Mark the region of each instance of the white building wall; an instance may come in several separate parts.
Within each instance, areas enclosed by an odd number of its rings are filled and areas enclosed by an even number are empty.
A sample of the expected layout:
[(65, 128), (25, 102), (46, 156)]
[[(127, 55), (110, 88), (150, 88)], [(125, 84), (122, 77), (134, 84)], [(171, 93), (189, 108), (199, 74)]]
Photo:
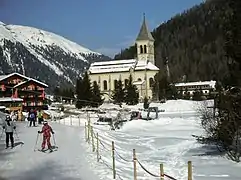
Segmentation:
[[(114, 89), (115, 88), (114, 85), (115, 80), (117, 80), (121, 79), (124, 86), (126, 78), (128, 80), (129, 80), (130, 72), (121, 72), (123, 73), (119, 73), (93, 74), (89, 74), (89, 76), (92, 84), (95, 80), (99, 86), (102, 93), (105, 93), (104, 97), (105, 99), (105, 101), (109, 101), (109, 95), (111, 98), (112, 92)], [(134, 71), (132, 74), (133, 82), (135, 82), (139, 80), (137, 79), (141, 79), (141, 81), (145, 80), (145, 75), (147, 78), (147, 91), (146, 89), (146, 85), (145, 81), (142, 85), (136, 85), (138, 89), (140, 99), (142, 99), (147, 95), (148, 98), (152, 98), (152, 89), (150, 86), (150, 79), (151, 77), (154, 81), (154, 77), (157, 72), (158, 71)], [(104, 89), (104, 81), (108, 82), (107, 83), (107, 90)]]

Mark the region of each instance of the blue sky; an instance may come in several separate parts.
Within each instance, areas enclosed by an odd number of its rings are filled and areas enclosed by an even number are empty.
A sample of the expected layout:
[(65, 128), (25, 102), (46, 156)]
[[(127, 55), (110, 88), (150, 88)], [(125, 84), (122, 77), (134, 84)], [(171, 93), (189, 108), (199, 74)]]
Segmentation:
[(138, 33), (143, 17), (143, 13), (145, 13), (149, 29), (152, 30), (165, 21), (169, 19), (176, 14), (180, 13), (196, 4), (203, 2), (203, 0), (150, 0), (146, 1), (142, 0), (0, 0), (0, 20), (7, 24), (15, 24), (31, 26), (56, 33), (92, 50), (100, 52), (110, 56), (111, 57), (122, 49), (132, 45)]

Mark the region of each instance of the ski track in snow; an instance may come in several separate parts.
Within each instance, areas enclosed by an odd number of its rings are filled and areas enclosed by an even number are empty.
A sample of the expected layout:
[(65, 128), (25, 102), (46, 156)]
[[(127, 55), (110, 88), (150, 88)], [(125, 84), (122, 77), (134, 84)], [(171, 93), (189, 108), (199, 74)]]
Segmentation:
[[(69, 127), (53, 123), (52, 126), (55, 132), (56, 143), (58, 147), (58, 151), (48, 154), (37, 151), (34, 152), (34, 146), (36, 141), (37, 135), (37, 131), (41, 129), (41, 127), (26, 127), (26, 123), (17, 123), (17, 129), (18, 135), (20, 139), (16, 138), (16, 133), (15, 136), (16, 140), (15, 141), (16, 143), (21, 141), (25, 144), (17, 146), (13, 149), (4, 149), (5, 146), (4, 141), (5, 136), (3, 136), (0, 142), (0, 172), (1, 176), (9, 180), (77, 180), (98, 180), (99, 178), (92, 172), (88, 166), (88, 162), (85, 156), (84, 151), (82, 146), (81, 148), (81, 142), (84, 136), (83, 128), (79, 127)], [(37, 148), (41, 147), (42, 136), (39, 136)], [(53, 138), (50, 139), (53, 145)]]

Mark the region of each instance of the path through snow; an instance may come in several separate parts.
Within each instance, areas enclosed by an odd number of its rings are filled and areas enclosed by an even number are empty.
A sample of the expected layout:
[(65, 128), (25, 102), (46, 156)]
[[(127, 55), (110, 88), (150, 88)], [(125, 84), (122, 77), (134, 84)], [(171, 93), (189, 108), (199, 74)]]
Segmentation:
[[(94, 171), (91, 171), (88, 163), (84, 153), (85, 152), (84, 147), (81, 147), (81, 143), (84, 139), (84, 127), (74, 127), (64, 126), (59, 124), (53, 123), (52, 126), (55, 132), (56, 142), (59, 149), (51, 154), (46, 154), (38, 151), (34, 152), (34, 146), (36, 141), (37, 135), (37, 131), (41, 129), (41, 127), (26, 127), (26, 123), (17, 123), (17, 130), (20, 141), (17, 137), (16, 142), (24, 142), (23, 146), (19, 145), (13, 149), (4, 150), (5, 145), (4, 142), (5, 136), (3, 136), (0, 142), (0, 175), (8, 180), (77, 180), (99, 180), (98, 176), (94, 174)], [(42, 136), (39, 136), (38, 147), (42, 146), (41, 145)], [(52, 144), (53, 142), (53, 138), (51, 138)]]

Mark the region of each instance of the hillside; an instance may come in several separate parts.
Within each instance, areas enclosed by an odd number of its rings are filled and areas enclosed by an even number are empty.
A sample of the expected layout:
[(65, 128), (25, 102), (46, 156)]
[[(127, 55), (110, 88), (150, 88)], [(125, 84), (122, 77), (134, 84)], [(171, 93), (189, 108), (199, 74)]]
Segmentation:
[[(182, 13), (177, 15), (153, 30), (152, 33), (155, 39), (156, 65), (162, 69), (167, 57), (168, 59), (172, 81), (180, 81), (185, 74), (188, 81), (206, 80), (215, 79), (222, 80), (225, 76), (227, 68), (225, 53), (223, 48), (224, 42), (223, 30), (225, 21), (227, 5), (226, 0), (211, 0), (196, 6)], [(134, 45), (124, 50), (115, 56), (116, 59), (134, 58), (136, 53)]]
[(7, 25), (1, 22), (0, 23), (0, 74), (4, 74), (14, 72), (18, 72), (40, 80), (50, 85), (51, 85), (50, 91), (54, 89), (58, 85), (71, 85), (75, 84), (77, 78), (85, 69), (89, 67), (90, 62), (110, 59), (110, 58), (81, 46), (62, 37), (53, 33), (41, 30), (36, 28), (16, 25)]

